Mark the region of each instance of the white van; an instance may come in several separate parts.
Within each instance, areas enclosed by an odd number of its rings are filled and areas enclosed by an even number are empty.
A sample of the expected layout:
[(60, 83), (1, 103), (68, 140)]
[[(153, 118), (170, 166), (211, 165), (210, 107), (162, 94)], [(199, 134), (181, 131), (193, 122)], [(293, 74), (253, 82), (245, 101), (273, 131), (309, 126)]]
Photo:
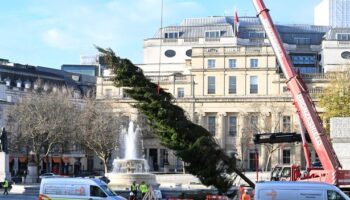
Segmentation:
[(318, 200), (350, 200), (350, 198), (340, 190), (340, 189), (333, 185), (325, 183), (313, 182), (288, 182), (284, 181), (280, 182), (274, 182), (265, 182), (257, 183), (255, 189), (255, 195), (254, 199), (257, 200)]
[(82, 178), (75, 178), (56, 177), (52, 178), (48, 178), (42, 179), (40, 187), (39, 200), (44, 200), (67, 199), (72, 199), (72, 200), (76, 199), (97, 200), (126, 200), (124, 197), (116, 195), (111, 189), (109, 189), (105, 182), (98, 179)]

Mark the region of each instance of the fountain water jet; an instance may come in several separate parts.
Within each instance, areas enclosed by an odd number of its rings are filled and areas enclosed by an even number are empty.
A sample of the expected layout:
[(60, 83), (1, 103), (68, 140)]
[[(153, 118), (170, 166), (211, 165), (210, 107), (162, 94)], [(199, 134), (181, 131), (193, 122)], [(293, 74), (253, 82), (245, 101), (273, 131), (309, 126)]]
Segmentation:
[(121, 141), (120, 147), (124, 152), (124, 156), (120, 159), (114, 159), (113, 164), (113, 171), (105, 175), (110, 179), (109, 186), (113, 189), (124, 189), (129, 187), (134, 181), (139, 185), (143, 180), (147, 184), (155, 186), (157, 185), (156, 180), (154, 174), (149, 173), (149, 167), (147, 161), (140, 156), (142, 148), (141, 148), (141, 132), (139, 128), (134, 129), (134, 124), (131, 120), (129, 124), (128, 130), (123, 129), (120, 137)]

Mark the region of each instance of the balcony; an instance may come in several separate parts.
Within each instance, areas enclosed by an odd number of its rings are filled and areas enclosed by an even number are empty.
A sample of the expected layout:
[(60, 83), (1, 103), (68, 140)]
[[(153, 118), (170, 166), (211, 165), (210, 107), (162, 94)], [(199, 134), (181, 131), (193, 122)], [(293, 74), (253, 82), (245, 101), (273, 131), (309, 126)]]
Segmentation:
[[(336, 79), (337, 77), (337, 75), (333, 73), (310, 73), (308, 74), (301, 74), (301, 76), (305, 81), (305, 79), (320, 80), (329, 80)], [(280, 74), (280, 78), (282, 79), (286, 79), (285, 78), (284, 74)]]

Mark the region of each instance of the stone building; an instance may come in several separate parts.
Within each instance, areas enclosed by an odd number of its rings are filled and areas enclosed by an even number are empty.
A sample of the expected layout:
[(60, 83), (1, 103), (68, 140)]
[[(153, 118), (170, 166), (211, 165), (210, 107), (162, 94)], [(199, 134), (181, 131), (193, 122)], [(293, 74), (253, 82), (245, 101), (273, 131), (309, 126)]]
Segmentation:
[[(58, 90), (62, 87), (67, 87), (72, 89), (74, 98), (79, 99), (84, 96), (95, 97), (95, 90), (96, 78), (91, 76), (86, 76), (78, 74), (66, 72), (60, 70), (42, 67), (18, 64), (5, 59), (0, 59), (0, 122), (1, 127), (6, 127), (6, 109), (13, 104), (18, 102), (29, 93), (40, 91), (45, 92), (54, 92)], [(66, 169), (66, 174), (72, 174), (74, 166), (77, 160), (80, 160), (84, 170), (93, 170), (94, 155), (86, 151), (81, 147), (72, 143), (71, 145), (67, 145), (67, 148), (54, 148), (52, 152), (46, 158), (42, 160), (40, 165), (43, 172), (54, 172), (62, 175)], [(30, 149), (29, 145), (23, 145), (20, 152), (9, 152), (10, 156), (10, 170), (13, 176), (22, 175), (27, 168)]]
[[(241, 160), (241, 167), (246, 170), (256, 170), (255, 153), (259, 152), (259, 169), (267, 169), (276, 164), (286, 164), (295, 163), (305, 167), (301, 144), (284, 144), (271, 146), (265, 145), (254, 145), (252, 138), (253, 134), (279, 132), (299, 132), (299, 121), (286, 86), (284, 77), (277, 62), (272, 48), (258, 19), (254, 17), (243, 17), (239, 19), (240, 25), (237, 32), (233, 17), (186, 18), (180, 25), (165, 27), (157, 31), (153, 37), (144, 40), (144, 63), (139, 65), (151, 81), (160, 82), (161, 87), (172, 94), (176, 99), (175, 103), (181, 106), (192, 121), (206, 127), (225, 151)], [(322, 92), (327, 82), (329, 76), (324, 74), (320, 61), (323, 37), (330, 28), (325, 26), (297, 25), (276, 25), (296, 70), (301, 73), (313, 97)], [(130, 107), (129, 103), (133, 102), (124, 92), (123, 88), (114, 87), (109, 76), (97, 77), (96, 92), (96, 98), (104, 102), (110, 103), (114, 111), (133, 120), (139, 119), (140, 115), (136, 110)], [(158, 171), (167, 168), (176, 171), (181, 170), (183, 164), (172, 153), (159, 144), (158, 140), (150, 134), (145, 134), (144, 139), (145, 156), (148, 160), (151, 166), (158, 166)], [(272, 150), (271, 162), (267, 163), (269, 155)], [(165, 160), (169, 161), (170, 166), (164, 166)], [(312, 151), (312, 159), (318, 156)]]

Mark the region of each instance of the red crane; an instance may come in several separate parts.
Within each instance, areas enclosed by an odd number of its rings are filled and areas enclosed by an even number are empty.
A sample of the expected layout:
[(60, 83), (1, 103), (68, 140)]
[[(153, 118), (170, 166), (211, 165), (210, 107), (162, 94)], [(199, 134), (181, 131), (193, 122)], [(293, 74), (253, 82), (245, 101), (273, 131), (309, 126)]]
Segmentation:
[[(309, 94), (307, 87), (298, 73), (294, 69), (291, 61), (283, 46), (282, 41), (272, 21), (269, 11), (265, 6), (263, 0), (252, 0), (257, 11), (258, 15), (272, 46), (278, 61), (286, 78), (286, 83), (293, 99), (295, 107), (303, 125), (306, 129), (316, 152), (319, 158), (323, 168), (312, 168), (308, 166), (306, 175), (302, 177), (300, 174), (293, 179), (297, 180), (318, 181), (333, 184), (338, 186), (343, 185), (350, 185), (350, 170), (341, 170), (342, 167), (329, 140), (328, 139), (324, 129), (323, 130), (322, 122), (316, 111), (315, 106)], [(304, 151), (307, 163), (310, 163), (310, 159), (308, 153)]]

